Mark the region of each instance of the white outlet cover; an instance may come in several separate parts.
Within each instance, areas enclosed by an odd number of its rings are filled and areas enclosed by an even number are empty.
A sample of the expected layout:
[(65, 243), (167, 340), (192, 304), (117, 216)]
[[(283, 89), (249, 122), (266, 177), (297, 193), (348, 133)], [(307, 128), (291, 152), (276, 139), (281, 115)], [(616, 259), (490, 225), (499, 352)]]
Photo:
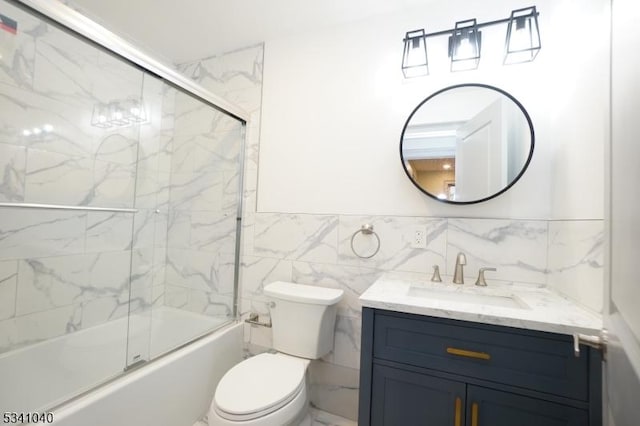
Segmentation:
[(426, 227), (414, 227), (410, 237), (411, 247), (414, 248), (427, 249), (427, 244)]

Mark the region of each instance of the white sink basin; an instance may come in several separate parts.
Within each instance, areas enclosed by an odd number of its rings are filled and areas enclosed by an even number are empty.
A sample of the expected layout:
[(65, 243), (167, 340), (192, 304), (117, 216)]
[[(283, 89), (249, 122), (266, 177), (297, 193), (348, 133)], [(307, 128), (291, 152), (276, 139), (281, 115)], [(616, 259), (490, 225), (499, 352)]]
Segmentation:
[(488, 294), (443, 290), (430, 288), (416, 287), (413, 286), (409, 288), (407, 295), (410, 296), (434, 300), (470, 304), (522, 309), (530, 308), (516, 296), (507, 294), (503, 295)]

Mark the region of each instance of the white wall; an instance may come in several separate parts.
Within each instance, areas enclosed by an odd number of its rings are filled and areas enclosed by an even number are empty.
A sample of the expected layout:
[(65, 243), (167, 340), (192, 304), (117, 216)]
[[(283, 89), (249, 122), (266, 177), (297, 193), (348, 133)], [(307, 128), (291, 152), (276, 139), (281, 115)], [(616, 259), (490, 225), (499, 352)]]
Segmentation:
[(617, 425), (636, 424), (640, 413), (637, 396), (640, 392), (640, 314), (638, 310), (640, 291), (638, 284), (637, 262), (640, 255), (640, 199), (637, 186), (640, 179), (640, 148), (638, 144), (637, 128), (638, 112), (640, 108), (640, 82), (637, 71), (640, 66), (640, 29), (637, 24), (640, 19), (640, 4), (634, 0), (614, 0), (612, 4), (612, 52), (611, 143), (608, 149), (607, 186), (610, 190), (607, 202), (607, 262), (605, 270), (605, 280), (607, 291), (605, 311), (605, 327), (609, 330), (610, 342), (607, 361), (604, 365), (605, 387), (605, 412), (609, 413), (609, 426), (613, 426), (613, 419)]
[[(406, 31), (426, 27), (427, 32), (450, 28), (459, 20), (475, 17), (481, 22), (509, 16), (510, 10), (529, 5), (505, 0), (474, 2), (456, 0), (439, 6), (413, 10), (327, 30), (266, 42), (258, 191), (258, 212), (404, 215), (552, 219), (601, 219), (603, 215), (603, 143), (607, 132), (608, 68), (608, 25), (605, 0), (544, 0), (539, 2), (542, 49), (534, 63), (501, 66), (506, 25), (483, 30), (483, 55), (479, 71), (450, 73), (446, 51), (447, 37), (429, 39), (430, 76), (404, 81), (400, 68), (403, 36)], [(421, 100), (443, 87), (466, 82), (478, 82), (497, 86), (511, 93), (525, 106), (532, 118), (536, 133), (535, 151), (529, 170), (514, 188), (496, 199), (474, 206), (451, 206), (429, 199), (409, 182), (401, 166), (398, 149), (400, 134), (407, 116)]]

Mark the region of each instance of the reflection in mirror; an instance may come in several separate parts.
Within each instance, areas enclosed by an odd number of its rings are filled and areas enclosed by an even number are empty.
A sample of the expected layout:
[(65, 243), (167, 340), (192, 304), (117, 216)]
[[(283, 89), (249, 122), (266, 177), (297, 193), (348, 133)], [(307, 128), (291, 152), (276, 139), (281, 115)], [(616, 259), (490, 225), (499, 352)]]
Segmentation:
[(520, 103), (504, 91), (490, 86), (475, 84), (467, 84), (446, 88), (425, 99), (412, 113), (406, 123), (402, 135), (400, 149), (402, 162), (407, 174), (415, 185), (428, 195), (445, 202), (465, 204), (483, 201), (494, 197), (505, 191), (517, 181), (527, 168), (533, 151), (534, 135), (530, 118)]

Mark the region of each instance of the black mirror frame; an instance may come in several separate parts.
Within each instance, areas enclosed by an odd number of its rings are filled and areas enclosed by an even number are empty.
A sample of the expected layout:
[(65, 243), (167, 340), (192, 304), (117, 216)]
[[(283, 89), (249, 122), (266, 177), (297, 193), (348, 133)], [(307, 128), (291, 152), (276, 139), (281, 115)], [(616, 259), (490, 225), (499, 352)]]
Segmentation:
[[(535, 135), (532, 121), (528, 113), (522, 104), (517, 99), (507, 92), (494, 86), (477, 83), (466, 83), (446, 87), (433, 93), (417, 105), (409, 116), (402, 130), (399, 147), (401, 164), (405, 173), (413, 185), (417, 187), (422, 192), (432, 198), (440, 202), (448, 204), (459, 205), (475, 204), (490, 200), (497, 197), (505, 192), (509, 189), (520, 179), (527, 169), (531, 161), (533, 155), (535, 143)], [(441, 93), (460, 87), (477, 87), (484, 88), (496, 91), (502, 94), (511, 100), (519, 107), (527, 121), (531, 135), (531, 144), (528, 157), (519, 174), (506, 187), (495, 193), (484, 198), (468, 201), (456, 201), (441, 199), (427, 191), (416, 182), (411, 176), (405, 165), (405, 161), (402, 148), (405, 132), (410, 121), (417, 111), (428, 101)]]

